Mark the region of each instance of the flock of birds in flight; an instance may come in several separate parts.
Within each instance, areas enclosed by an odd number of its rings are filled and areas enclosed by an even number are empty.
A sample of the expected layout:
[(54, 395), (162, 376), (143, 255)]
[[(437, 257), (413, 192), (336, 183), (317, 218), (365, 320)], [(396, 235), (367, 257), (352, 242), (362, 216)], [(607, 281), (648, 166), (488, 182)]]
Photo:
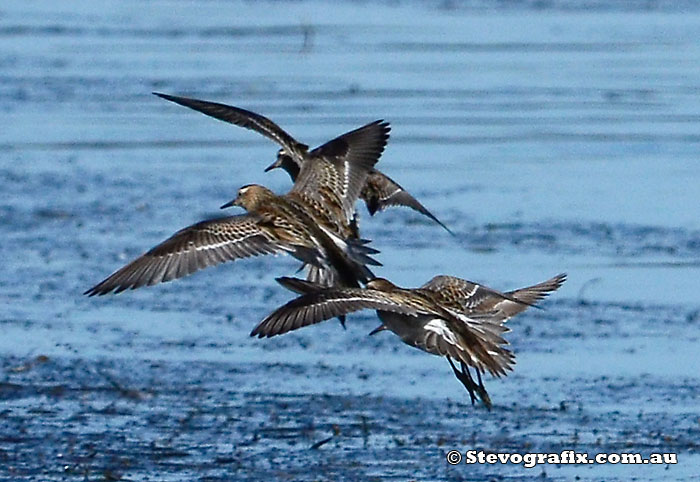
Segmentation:
[[(276, 253), (290, 253), (308, 268), (307, 279), (280, 277), (276, 281), (299, 296), (271, 313), (251, 331), (251, 336), (271, 337), (337, 317), (344, 326), (346, 314), (365, 309), (375, 310), (382, 323), (371, 334), (386, 330), (394, 332), (405, 343), (432, 354), (446, 357), (455, 375), (468, 391), (472, 404), (478, 399), (490, 409), (491, 401), (483, 383), (482, 374), (502, 377), (514, 368), (515, 359), (503, 336), (508, 330), (504, 323), (560, 287), (567, 277), (561, 274), (541, 283), (514, 291), (500, 292), (463, 279), (444, 275), (436, 276), (417, 289), (402, 288), (385, 279), (376, 277), (369, 267), (381, 265), (372, 256), (379, 253), (360, 237), (355, 207), (359, 197), (364, 201), (371, 215), (391, 206), (409, 207), (433, 220), (448, 231), (447, 227), (396, 182), (375, 168), (389, 138), (390, 124), (380, 120), (346, 133), (312, 150), (262, 115), (229, 105), (157, 93), (160, 97), (229, 123), (257, 132), (281, 145), (276, 160), (265, 171), (282, 167), (290, 176), (294, 184), (287, 194), (277, 195), (264, 186), (253, 184), (240, 187), (236, 198), (221, 207), (239, 206), (246, 210), (245, 214), (206, 220), (184, 228), (86, 291), (87, 296), (102, 295), (178, 279), (207, 267), (241, 258)], [(476, 373), (476, 382), (469, 371)]]

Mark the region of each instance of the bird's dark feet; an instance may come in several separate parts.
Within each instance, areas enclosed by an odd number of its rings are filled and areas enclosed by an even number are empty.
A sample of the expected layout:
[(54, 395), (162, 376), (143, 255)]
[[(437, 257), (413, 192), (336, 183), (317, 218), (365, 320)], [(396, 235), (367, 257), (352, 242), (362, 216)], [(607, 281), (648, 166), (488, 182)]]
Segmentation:
[[(487, 409), (491, 410), (492, 406), (492, 403), (483, 383), (481, 373), (479, 369), (475, 368), (477, 376), (478, 384), (476, 391), (482, 401), (487, 408)], [(462, 370), (468, 373), (468, 366), (463, 362), (461, 362)]]
[(490, 410), (492, 406), (490, 398), (484, 386), (479, 369), (475, 368), (477, 374), (478, 384), (474, 382), (469, 370), (469, 367), (463, 362), (461, 362), (461, 370), (457, 369), (457, 368), (448, 356), (448, 360), (452, 368), (455, 375), (469, 393), (472, 405), (474, 405), (478, 397), (486, 407)]

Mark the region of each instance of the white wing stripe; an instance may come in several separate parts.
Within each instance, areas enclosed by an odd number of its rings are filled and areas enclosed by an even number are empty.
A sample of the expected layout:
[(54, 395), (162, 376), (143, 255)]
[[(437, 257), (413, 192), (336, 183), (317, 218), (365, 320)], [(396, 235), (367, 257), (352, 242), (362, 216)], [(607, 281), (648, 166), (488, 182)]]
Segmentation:
[(464, 352), (464, 348), (460, 346), (456, 338), (454, 333), (450, 330), (442, 319), (438, 318), (434, 318), (424, 325), (424, 329), (431, 331), (437, 334), (441, 337), (447, 342), (455, 346)]
[(195, 251), (201, 251), (213, 249), (217, 249), (228, 245), (240, 243), (245, 241), (250, 238), (259, 235), (255, 233), (238, 239), (232, 240), (227, 240), (218, 242), (218, 243), (195, 246)]
[(402, 189), (398, 187), (394, 190), (394, 191), (382, 197), (382, 200), (385, 201), (389, 199), (393, 196), (402, 191)]

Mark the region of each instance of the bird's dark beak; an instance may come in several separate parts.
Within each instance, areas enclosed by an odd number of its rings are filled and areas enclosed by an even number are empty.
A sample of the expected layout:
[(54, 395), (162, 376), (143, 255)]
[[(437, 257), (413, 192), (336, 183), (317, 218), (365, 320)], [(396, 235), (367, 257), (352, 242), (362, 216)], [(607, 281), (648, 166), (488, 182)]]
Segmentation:
[(238, 200), (238, 198), (236, 198), (220, 206), (220, 209), (225, 209), (230, 207), (237, 206), (239, 205)]
[(387, 329), (387, 327), (383, 324), (372, 330), (369, 334), (369, 336), (371, 336)]
[(268, 172), (274, 169), (282, 167), (281, 166), (281, 157), (278, 157), (277, 160), (267, 167), (267, 168), (263, 171)]

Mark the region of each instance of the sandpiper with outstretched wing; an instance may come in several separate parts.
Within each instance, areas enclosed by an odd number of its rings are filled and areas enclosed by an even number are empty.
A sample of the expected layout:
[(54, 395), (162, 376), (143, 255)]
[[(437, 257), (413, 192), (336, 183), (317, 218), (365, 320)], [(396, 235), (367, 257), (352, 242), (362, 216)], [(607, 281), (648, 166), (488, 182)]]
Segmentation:
[[(268, 171), (277, 168), (281, 168), (288, 172), (294, 182), (301, 167), (309, 158), (314, 156), (318, 149), (309, 151), (309, 146), (299, 142), (275, 123), (266, 117), (248, 110), (220, 103), (154, 92), (159, 97), (200, 112), (211, 117), (257, 132), (279, 144), (281, 148), (278, 152), (276, 161), (264, 170)], [(395, 181), (376, 169), (372, 169), (359, 194), (361, 199), (365, 201), (368, 211), (372, 215), (391, 206), (402, 206), (410, 208), (428, 217), (452, 234), (449, 228), (445, 225), (416, 199)]]
[[(212, 265), (245, 257), (280, 252), (288, 252), (310, 266), (313, 273), (310, 279), (321, 281), (325, 286), (358, 286), (374, 277), (365, 264), (379, 264), (368, 255), (378, 253), (362, 240), (351, 239), (347, 235), (349, 205), (355, 201), (369, 171), (378, 160), (388, 139), (389, 125), (382, 121), (377, 121), (323, 144), (300, 170), (298, 181), (287, 195), (279, 196), (261, 185), (248, 185), (240, 189), (237, 198), (221, 207), (236, 205), (246, 209), (248, 214), (204, 221), (185, 228), (85, 292), (89, 295), (102, 295), (176, 279)], [(330, 213), (338, 211), (340, 215), (334, 217)]]
[[(449, 276), (437, 276), (419, 288), (413, 289), (400, 288), (386, 279), (378, 278), (370, 281), (365, 288), (327, 288), (294, 278), (277, 278), (282, 285), (302, 295), (269, 314), (252, 332), (250, 336), (267, 337), (278, 335), (334, 317), (365, 309), (375, 309), (382, 323), (372, 334), (388, 329), (396, 334), (407, 344), (432, 354), (446, 357), (456, 376), (468, 391), (473, 404), (478, 396), (488, 408), (492, 405), (482, 381), (482, 374), (488, 372), (497, 377), (503, 376), (514, 367), (515, 357), (505, 346), (509, 343), (502, 336), (509, 330), (504, 323), (560, 287), (566, 279), (566, 275), (561, 274), (542, 283), (518, 290), (503, 293), (466, 280)], [(474, 381), (469, 370), (470, 366), (476, 373), (478, 382)]]

